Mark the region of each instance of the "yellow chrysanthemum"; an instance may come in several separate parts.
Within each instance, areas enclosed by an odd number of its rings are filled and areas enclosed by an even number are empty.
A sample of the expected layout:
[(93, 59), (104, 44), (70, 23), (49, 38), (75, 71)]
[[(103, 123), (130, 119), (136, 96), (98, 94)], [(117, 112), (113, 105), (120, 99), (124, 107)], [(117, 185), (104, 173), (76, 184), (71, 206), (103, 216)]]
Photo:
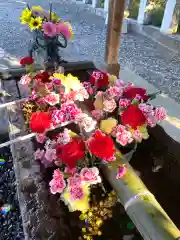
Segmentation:
[(20, 18), (21, 24), (29, 24), (30, 20), (31, 20), (32, 12), (27, 8), (23, 10), (22, 13), (21, 17)]
[(67, 186), (65, 190), (61, 195), (61, 197), (62, 199), (68, 207), (70, 212), (77, 211), (87, 211), (89, 208), (89, 196), (90, 192), (88, 186), (86, 185), (84, 185), (82, 186), (83, 190), (83, 198), (80, 200), (72, 200), (70, 197), (69, 190)]
[(32, 10), (37, 11), (44, 11), (44, 9), (40, 6), (32, 6), (32, 8), (31, 6)]
[(100, 130), (107, 134), (110, 134), (111, 133), (113, 128), (117, 125), (117, 120), (113, 118), (109, 118), (105, 120), (101, 120), (100, 125)]
[(94, 102), (94, 106), (97, 111), (98, 109), (101, 110), (104, 108), (103, 100), (103, 96), (101, 95), (97, 95), (95, 101)]
[(114, 75), (112, 75), (108, 74), (108, 77), (109, 85), (112, 86), (114, 85), (117, 79), (118, 78)]
[(74, 39), (74, 35), (72, 29), (72, 27), (69, 22), (64, 22), (64, 25), (65, 23), (68, 27), (68, 29), (70, 33), (70, 39), (73, 40)]
[(31, 31), (38, 29), (40, 29), (42, 26), (42, 18), (41, 17), (37, 17), (35, 18), (31, 18), (30, 22), (29, 23), (29, 27)]

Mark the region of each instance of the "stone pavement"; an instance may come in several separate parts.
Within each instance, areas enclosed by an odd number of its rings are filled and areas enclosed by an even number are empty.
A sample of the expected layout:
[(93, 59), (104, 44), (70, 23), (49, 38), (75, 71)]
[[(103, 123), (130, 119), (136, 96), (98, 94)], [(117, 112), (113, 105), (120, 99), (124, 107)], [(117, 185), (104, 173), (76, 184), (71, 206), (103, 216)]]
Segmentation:
[[(159, 45), (148, 38), (134, 33), (129, 33), (126, 35), (122, 35), (121, 42), (120, 57), (119, 59), (122, 67), (128, 68), (136, 73), (179, 102), (180, 92), (179, 94), (180, 84), (180, 67), (179, 69), (180, 59), (177, 54)], [(103, 62), (105, 46), (106, 33), (106, 29), (103, 18), (96, 15), (88, 11), (84, 4), (78, 4), (70, 0), (53, 0), (53, 7), (59, 16), (72, 24), (74, 32), (74, 41), (70, 42), (66, 50), (62, 50), (62, 55), (64, 55), (67, 60), (91, 60), (97, 63)], [(0, 31), (1, 35), (0, 40), (0, 56), (7, 54), (13, 57), (19, 57), (27, 54), (27, 46), (31, 37), (31, 35), (25, 26), (20, 25), (19, 18), (21, 11), (25, 5), (25, 1), (21, 0), (0, 0), (0, 21), (1, 19)], [(30, 5), (35, 5), (39, 4), (48, 9), (48, 1), (40, 0), (27, 0)]]

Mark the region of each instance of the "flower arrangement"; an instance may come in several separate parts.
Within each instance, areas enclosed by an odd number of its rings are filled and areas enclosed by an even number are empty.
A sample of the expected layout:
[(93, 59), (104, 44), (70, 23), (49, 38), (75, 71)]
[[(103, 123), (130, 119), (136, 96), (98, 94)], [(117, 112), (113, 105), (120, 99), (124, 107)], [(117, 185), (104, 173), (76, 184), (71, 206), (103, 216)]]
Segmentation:
[[(91, 202), (91, 192), (94, 186), (99, 186), (103, 189), (103, 183), (100, 168), (101, 164), (105, 164), (116, 169), (117, 173), (116, 178), (119, 179), (123, 178), (126, 173), (126, 164), (121, 164), (119, 159), (124, 157), (120, 150), (132, 143), (139, 143), (148, 138), (148, 128), (153, 127), (160, 121), (166, 118), (166, 110), (162, 107), (154, 107), (148, 101), (151, 97), (144, 88), (138, 88), (131, 83), (125, 84), (125, 82), (107, 73), (99, 71), (94, 71), (89, 77), (88, 81), (82, 82), (76, 77), (71, 74), (65, 74), (61, 68), (55, 72), (47, 72), (43, 71), (36, 73), (30, 72), (21, 78), (20, 83), (31, 90), (29, 98), (24, 105), (24, 112), (26, 121), (32, 132), (36, 132), (36, 140), (39, 146), (35, 153), (35, 159), (41, 162), (45, 168), (54, 168), (52, 178), (49, 184), (51, 194), (60, 194), (60, 198), (68, 207), (70, 212), (77, 211), (81, 211), (80, 219), (89, 221), (89, 225), (93, 221), (90, 215), (95, 209)], [(104, 195), (109, 196), (112, 201), (107, 202), (112, 206), (117, 200), (115, 194), (104, 191)], [(97, 225), (95, 230), (88, 234), (90, 240), (94, 234), (101, 234)], [(32, 63), (28, 58), (20, 61), (26, 65)], [(59, 131), (54, 133), (48, 134), (48, 132), (60, 127)], [(103, 214), (108, 218), (111, 214), (107, 207), (107, 212)], [(107, 203), (105, 199), (102, 205)], [(101, 218), (98, 224), (102, 224)], [(30, 109), (27, 108), (31, 105)]]
[(52, 5), (50, 5), (50, 11), (45, 11), (42, 7), (38, 6), (34, 6), (30, 7), (28, 4), (27, 7), (23, 10), (20, 18), (21, 24), (25, 24), (28, 25), (29, 29), (32, 31), (38, 31), (36, 30), (42, 31), (45, 36), (48, 37), (54, 37), (59, 35), (62, 34), (64, 35), (66, 39), (71, 39), (73, 38), (73, 34), (72, 30), (71, 25), (67, 22), (62, 21), (56, 14), (57, 13), (52, 12)]

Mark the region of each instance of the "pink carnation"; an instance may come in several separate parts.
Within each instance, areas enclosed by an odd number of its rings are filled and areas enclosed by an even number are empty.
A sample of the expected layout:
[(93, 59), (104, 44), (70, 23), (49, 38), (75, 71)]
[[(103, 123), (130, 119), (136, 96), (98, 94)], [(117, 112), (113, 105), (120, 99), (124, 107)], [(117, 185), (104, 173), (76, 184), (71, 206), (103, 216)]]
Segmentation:
[(55, 24), (51, 22), (48, 22), (43, 24), (43, 28), (44, 34), (48, 36), (49, 37), (53, 37), (57, 35), (56, 30), (56, 24)]
[(81, 179), (80, 175), (76, 173), (76, 175), (75, 173), (72, 177), (68, 178), (68, 180), (67, 181), (69, 186), (72, 187), (76, 186), (80, 186), (82, 182)]
[(74, 186), (76, 187), (72, 187), (69, 189), (70, 197), (71, 195), (71, 200), (74, 200), (72, 201), (77, 200), (78, 200), (82, 199), (84, 195), (83, 188), (79, 186)]
[(22, 76), (20, 80), (20, 84), (25, 85), (27, 86), (31, 81), (32, 80), (30, 76), (27, 74), (23, 76)]
[(128, 107), (131, 103), (131, 101), (125, 98), (124, 99), (120, 99), (119, 102), (119, 106), (120, 108), (124, 108)]
[(111, 133), (112, 136), (115, 137), (116, 137), (117, 132), (118, 133), (121, 133), (125, 131), (126, 129), (127, 128), (123, 125), (116, 125), (118, 126), (114, 127)]
[(95, 129), (97, 122), (90, 117), (88, 116), (84, 118), (83, 118), (80, 124), (81, 124), (81, 125), (84, 129), (86, 132), (91, 132)]
[(56, 154), (56, 149), (53, 149), (49, 148), (48, 150), (47, 148), (45, 155), (44, 156), (46, 159), (47, 160), (51, 162), (55, 161), (57, 157)]
[(141, 142), (143, 138), (143, 136), (141, 132), (137, 129), (135, 131), (134, 130), (132, 135), (135, 140), (139, 142)]
[(35, 159), (37, 160), (41, 160), (43, 158), (44, 154), (45, 151), (43, 150), (37, 149), (34, 154)]
[(55, 125), (69, 121), (73, 121), (76, 120), (81, 113), (81, 109), (80, 109), (73, 103), (64, 103), (63, 105), (62, 103), (61, 110), (54, 110), (52, 113), (52, 117), (51, 115), (53, 123)]
[(103, 116), (103, 111), (99, 109), (91, 111), (92, 117), (97, 120), (100, 120)]
[(121, 96), (123, 91), (119, 88), (116, 86), (112, 86), (114, 87), (109, 87), (106, 91), (105, 96), (107, 99), (111, 99), (116, 97), (120, 97)]
[(101, 179), (99, 175), (99, 171), (97, 167), (94, 167), (90, 168), (84, 168), (82, 169), (80, 174), (82, 181), (91, 185), (93, 184), (97, 184), (97, 183), (101, 182)]
[(113, 99), (109, 100), (106, 100), (103, 102), (104, 108), (103, 110), (107, 112), (113, 112), (117, 106), (115, 100)]
[(166, 118), (167, 114), (166, 110), (162, 107), (157, 107), (159, 108), (156, 108), (154, 112), (155, 112), (155, 117), (158, 121), (163, 120)]
[(124, 130), (126, 131), (124, 131), (121, 133), (117, 133), (116, 136), (116, 141), (123, 146), (124, 146), (132, 142), (133, 141), (132, 134), (128, 131)]
[(146, 117), (148, 118), (145, 120), (147, 120), (147, 124), (151, 127), (155, 127), (157, 123), (157, 119), (154, 117), (156, 116), (150, 115)]
[(145, 115), (150, 115), (148, 114), (152, 115), (153, 110), (153, 106), (148, 104), (142, 103), (140, 105), (139, 103), (139, 108), (143, 113)]
[(36, 141), (39, 143), (44, 143), (46, 141), (47, 137), (43, 134), (37, 134), (36, 137)]
[(49, 94), (44, 97), (40, 99), (40, 102), (44, 102), (50, 104), (52, 106), (53, 106), (59, 103), (60, 99), (59, 100), (59, 95), (54, 93), (51, 93)]
[(122, 88), (122, 90), (125, 86), (125, 84), (123, 80), (119, 79), (117, 79), (115, 84), (118, 88)]
[(89, 95), (86, 89), (82, 86), (80, 88), (76, 93), (76, 99), (74, 100), (83, 101), (84, 101), (84, 100), (89, 98)]
[(70, 130), (66, 128), (65, 128), (63, 132), (58, 135), (57, 142), (59, 144), (65, 145), (66, 144), (71, 140), (70, 134)]
[(62, 172), (58, 169), (56, 170), (55, 170), (53, 174), (53, 178), (50, 182), (49, 184), (50, 186), (50, 190), (52, 194), (61, 193), (63, 192), (66, 186), (66, 184), (63, 178), (63, 176)]

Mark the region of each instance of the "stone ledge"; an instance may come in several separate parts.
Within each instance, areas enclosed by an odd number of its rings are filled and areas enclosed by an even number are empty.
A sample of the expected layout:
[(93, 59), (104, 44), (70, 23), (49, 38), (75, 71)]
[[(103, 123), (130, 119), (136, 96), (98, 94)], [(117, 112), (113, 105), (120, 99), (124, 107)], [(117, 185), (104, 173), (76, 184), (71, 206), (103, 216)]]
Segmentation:
[(170, 35), (161, 33), (159, 28), (151, 25), (142, 25), (138, 24), (136, 20), (131, 19), (127, 19), (128, 23), (128, 27), (130, 31), (138, 33), (149, 37), (153, 40), (165, 47), (179, 54), (180, 54), (180, 37), (179, 39), (174, 36), (175, 35)]

